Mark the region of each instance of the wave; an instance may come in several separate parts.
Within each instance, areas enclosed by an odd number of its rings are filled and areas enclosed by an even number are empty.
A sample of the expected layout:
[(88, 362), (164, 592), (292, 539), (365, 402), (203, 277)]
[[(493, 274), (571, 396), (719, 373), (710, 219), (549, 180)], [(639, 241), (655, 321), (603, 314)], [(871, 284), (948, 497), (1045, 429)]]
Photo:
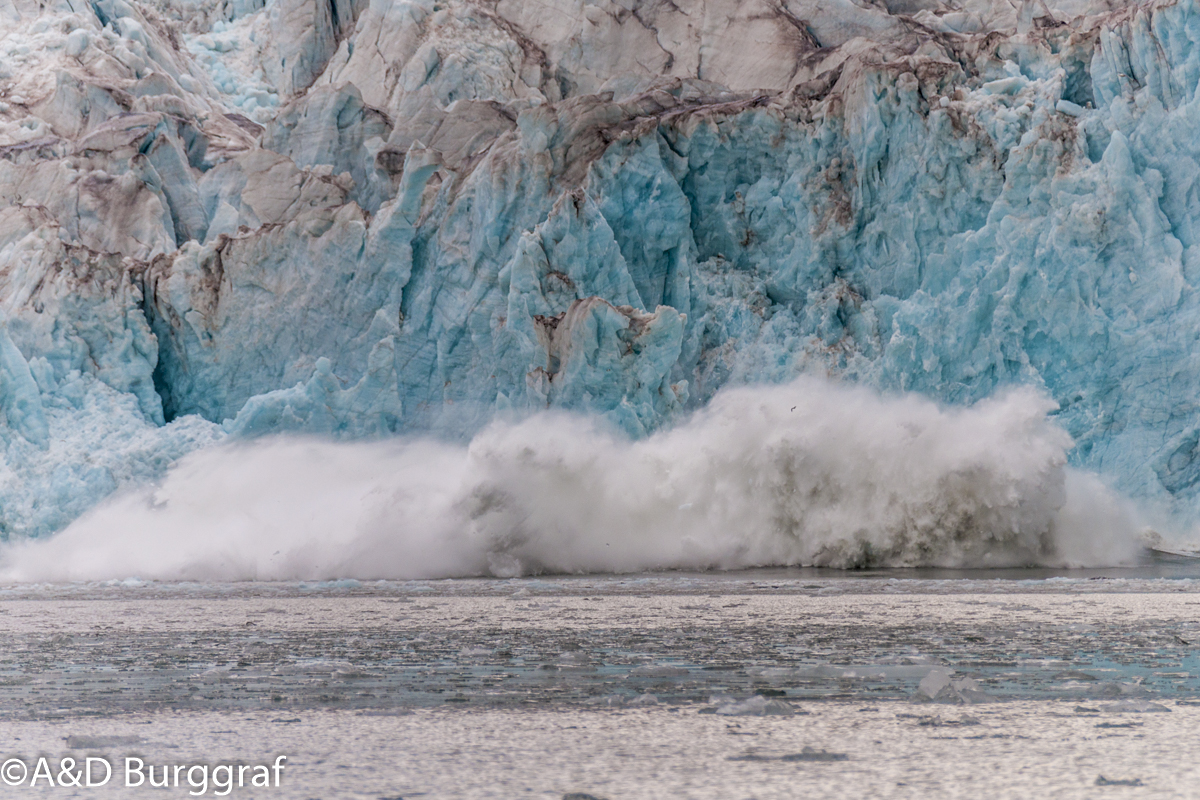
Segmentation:
[(73, 581), (119, 579), (227, 581), (257, 580), (400, 579), (774, 566), (893, 567), (1097, 566), (1130, 563), (1137, 557), (1140, 524), (1132, 506), (1093, 476), (1066, 465), (1072, 439), (1049, 418), (1054, 402), (1029, 389), (1013, 390), (967, 408), (943, 407), (915, 395), (883, 397), (869, 390), (804, 377), (788, 385), (727, 390), (685, 423), (639, 441), (629, 441), (594, 420), (553, 413), (488, 427), (465, 446), (410, 439), (358, 444), (279, 437), (211, 448), (183, 459), (155, 486), (119, 496), (48, 539), (9, 543), (0, 550), (0, 579), (11, 581)]

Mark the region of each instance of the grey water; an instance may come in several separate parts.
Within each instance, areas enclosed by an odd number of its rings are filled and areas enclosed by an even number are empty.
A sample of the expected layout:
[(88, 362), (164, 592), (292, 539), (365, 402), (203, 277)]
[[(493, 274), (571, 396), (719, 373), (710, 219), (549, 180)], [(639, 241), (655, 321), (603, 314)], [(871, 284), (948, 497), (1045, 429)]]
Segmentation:
[[(1200, 569), (1195, 561), (1156, 559), (1126, 570), (864, 571), (790, 570), (390, 582), (170, 584), (138, 581), (1, 587), (0, 601), (0, 759), (137, 758), (157, 764), (257, 764), (288, 756), (280, 785), (232, 787), (228, 796), (266, 798), (560, 798), (575, 792), (605, 798), (934, 797), (1200, 797)], [(103, 787), (7, 787), (4, 797), (198, 796), (192, 788), (125, 787), (119, 777)]]

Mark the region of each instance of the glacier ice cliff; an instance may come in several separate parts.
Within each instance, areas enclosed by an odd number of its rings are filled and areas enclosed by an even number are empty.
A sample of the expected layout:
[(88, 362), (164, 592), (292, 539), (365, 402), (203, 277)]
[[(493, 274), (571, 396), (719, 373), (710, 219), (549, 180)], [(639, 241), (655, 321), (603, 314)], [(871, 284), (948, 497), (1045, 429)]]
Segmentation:
[(158, 477), (181, 456), (224, 439), (287, 431), (358, 439), (417, 433), (464, 442), (493, 422), (547, 409), (593, 414), (636, 439), (680, 423), (727, 386), (788, 382), (805, 372), (968, 406), (1013, 385), (1032, 386), (1058, 404), (1052, 419), (1074, 439), (1070, 462), (1190, 524), (1200, 516), (1200, 15), (1196, 0), (1131, 4), (1088, 0), (744, 0), (77, 0), (0, 0), (0, 536), (39, 536), (59, 529), (118, 488)]

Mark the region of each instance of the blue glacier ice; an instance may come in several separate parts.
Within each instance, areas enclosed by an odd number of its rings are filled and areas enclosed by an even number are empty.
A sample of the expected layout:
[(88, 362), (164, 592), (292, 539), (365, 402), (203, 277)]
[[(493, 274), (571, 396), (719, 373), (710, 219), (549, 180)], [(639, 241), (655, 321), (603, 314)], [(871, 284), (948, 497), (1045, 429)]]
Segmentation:
[(161, 477), (182, 456), (222, 441), (286, 432), (354, 439), (425, 435), (465, 444), (491, 424), (551, 409), (589, 415), (637, 440), (681, 424), (728, 386), (785, 384), (806, 373), (965, 407), (1023, 385), (1053, 400), (1052, 420), (1074, 439), (1068, 461), (1187, 528), (1200, 519), (1200, 13), (1195, 0), (1118, 5), (1096, 0), (853, 1), (621, 0), (469, 3), (464, 0), (0, 0), (0, 440), (0, 536), (40, 536), (56, 531), (118, 489)]

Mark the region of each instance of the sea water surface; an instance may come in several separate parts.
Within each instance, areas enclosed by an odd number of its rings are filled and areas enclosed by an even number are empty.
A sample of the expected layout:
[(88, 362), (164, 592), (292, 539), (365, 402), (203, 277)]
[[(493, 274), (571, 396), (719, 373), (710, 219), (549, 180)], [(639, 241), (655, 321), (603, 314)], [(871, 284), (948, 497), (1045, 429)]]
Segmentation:
[[(154, 765), (257, 764), (288, 756), (279, 786), (233, 788), (228, 796), (263, 798), (560, 798), (576, 793), (602, 798), (976, 797), (1200, 797), (1200, 566), (1191, 561), (1149, 560), (1140, 567), (1101, 570), (887, 571), (780, 570), (401, 582), (167, 583), (139, 581), (9, 585), (0, 591), (0, 754), (4, 759), (139, 758)], [(6, 787), (5, 797), (197, 797), (189, 787), (125, 788), (120, 774), (105, 787)]]

